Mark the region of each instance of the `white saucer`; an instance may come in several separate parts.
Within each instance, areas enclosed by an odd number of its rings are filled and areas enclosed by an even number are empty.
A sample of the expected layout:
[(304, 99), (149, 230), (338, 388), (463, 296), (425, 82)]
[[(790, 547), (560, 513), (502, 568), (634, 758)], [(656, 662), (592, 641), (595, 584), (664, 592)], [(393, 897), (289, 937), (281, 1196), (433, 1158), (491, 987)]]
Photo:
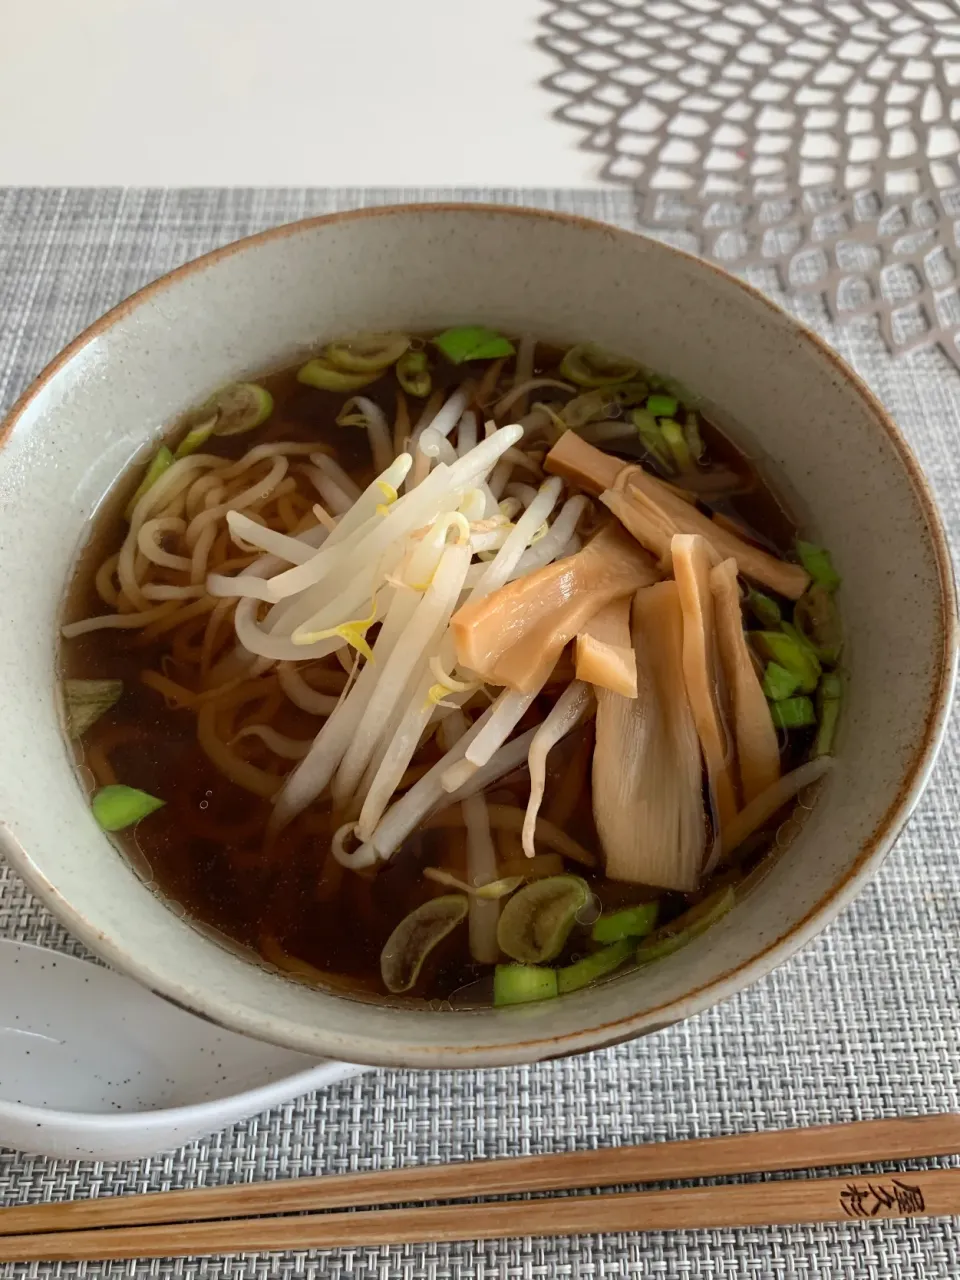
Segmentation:
[(168, 1003), (131, 980), (88, 962), (27, 944), (0, 940), (0, 1145), (47, 1156), (111, 1160), (137, 1158), (172, 1148), (296, 1097), (359, 1073), (364, 1068), (307, 1056), (252, 1040), (222, 1029)]

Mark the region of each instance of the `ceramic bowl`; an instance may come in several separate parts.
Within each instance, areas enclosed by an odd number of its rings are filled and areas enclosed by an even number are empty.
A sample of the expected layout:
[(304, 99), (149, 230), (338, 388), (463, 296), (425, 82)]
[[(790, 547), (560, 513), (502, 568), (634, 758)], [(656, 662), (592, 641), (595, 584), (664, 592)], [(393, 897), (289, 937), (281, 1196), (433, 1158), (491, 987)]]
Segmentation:
[(0, 1145), (36, 1154), (69, 1159), (119, 1160), (143, 1157), (172, 1148), (357, 1073), (361, 1069), (336, 1062), (318, 1062), (302, 1054), (241, 1037), (171, 1005), (129, 979), (88, 962), (23, 943), (0, 940)]
[[(99, 321), (50, 365), (8, 416), (0, 449), (0, 717), (5, 747), (0, 792), (4, 850), (22, 875), (67, 926), (115, 967), (227, 1027), (306, 1052), (352, 1061), (432, 1067), (526, 1062), (603, 1046), (665, 1026), (731, 995), (787, 958), (826, 925), (875, 872), (921, 792), (943, 730), (956, 663), (955, 607), (948, 551), (930, 494), (901, 436), (869, 392), (826, 346), (767, 300), (720, 270), (644, 238), (570, 216), (494, 207), (434, 205), (370, 210), (285, 226), (219, 250), (152, 284)], [(141, 882), (96, 825), (65, 756), (55, 698), (56, 628), (64, 584), (98, 502), (123, 468), (183, 409), (225, 382), (294, 359), (336, 335), (367, 329), (428, 330), (468, 321), (564, 343), (592, 339), (607, 349), (632, 355), (703, 394), (746, 451), (760, 455), (809, 536), (833, 549), (842, 576), (849, 687), (834, 769), (794, 845), (725, 919), (694, 944), (650, 968), (552, 1002), (504, 1010), (448, 1012), (381, 1006), (295, 984), (221, 949), (171, 910)]]

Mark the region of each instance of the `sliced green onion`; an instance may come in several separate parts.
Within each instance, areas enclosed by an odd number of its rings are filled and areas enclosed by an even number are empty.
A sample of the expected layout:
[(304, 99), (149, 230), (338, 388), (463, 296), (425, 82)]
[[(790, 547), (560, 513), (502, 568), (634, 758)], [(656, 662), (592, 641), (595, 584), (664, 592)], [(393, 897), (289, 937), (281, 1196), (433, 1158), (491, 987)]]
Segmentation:
[(630, 420), (637, 429), (642, 443), (647, 450), (665, 470), (672, 473), (674, 469), (671, 453), (667, 445), (656, 419), (644, 408), (634, 408), (630, 415)]
[(427, 956), (467, 915), (469, 904), (467, 895), (451, 894), (428, 900), (404, 917), (392, 932), (382, 950), (380, 962), (382, 978), (388, 991), (394, 994), (404, 993), (415, 986)]
[(766, 666), (762, 683), (763, 691), (768, 700), (778, 702), (791, 697), (796, 693), (800, 685), (799, 677), (776, 662), (770, 662)]
[(201, 406), (187, 415), (188, 432), (180, 442), (173, 457), (177, 459), (187, 456), (203, 446), (213, 436), (228, 436), (245, 433), (263, 424), (273, 411), (274, 403), (271, 393), (258, 384), (239, 382), (223, 386)]
[(642, 942), (636, 953), (637, 963), (646, 964), (669, 955), (683, 947), (700, 935), (730, 910), (735, 902), (735, 894), (732, 885), (718, 890)]
[(560, 377), (587, 388), (607, 387), (632, 380), (639, 371), (638, 362), (607, 354), (593, 344), (587, 343), (572, 347), (564, 356), (559, 369)]
[(629, 939), (624, 939), (585, 957), (571, 965), (560, 968), (557, 972), (557, 982), (558, 994), (563, 994), (577, 990), (586, 986), (614, 971), (631, 958), (634, 950), (634, 943)]
[(668, 395), (686, 408), (695, 409), (702, 398), (697, 394), (691, 392), (676, 380), (648, 370), (646, 374), (647, 379), (654, 390)]
[(206, 414), (215, 413), (217, 418), (214, 435), (227, 436), (244, 433), (262, 425), (273, 411), (273, 399), (270, 393), (257, 383), (231, 383), (217, 391), (197, 412)]
[(217, 413), (214, 413), (203, 421), (192, 427), (176, 448), (174, 455), (175, 459), (180, 459), (194, 452), (205, 444), (215, 432), (218, 421)]
[(820, 584), (814, 583), (794, 605), (794, 625), (798, 633), (814, 650), (821, 661), (828, 664), (835, 664), (839, 659), (842, 648), (842, 629), (833, 594)]
[(95, 818), (103, 830), (110, 832), (118, 831), (134, 825), (163, 806), (165, 802), (142, 791), (122, 784), (113, 784), (104, 787), (95, 794), (92, 800), (92, 810)]
[(623, 407), (630, 407), (640, 405), (647, 399), (650, 389), (646, 382), (635, 380), (614, 385), (609, 391), (610, 398), (617, 404)]
[(825, 673), (822, 678), (818, 692), (818, 696), (828, 700), (841, 700), (843, 695), (843, 683), (841, 677), (835, 673)]
[(678, 470), (682, 473), (689, 473), (694, 467), (694, 460), (690, 452), (683, 430), (678, 422), (668, 417), (661, 421), (660, 426), (661, 432)]
[(824, 673), (817, 694), (817, 707), (819, 715), (819, 725), (811, 756), (817, 757), (831, 754), (839, 718), (842, 700), (842, 682), (839, 676), (834, 673)]
[(473, 360), (496, 359), (514, 354), (515, 349), (512, 343), (494, 330), (481, 326), (467, 326), (448, 329), (435, 337), (433, 341), (451, 363), (458, 364)]
[(578, 876), (565, 874), (547, 878), (530, 883), (511, 897), (502, 909), (497, 931), (498, 944), (503, 952), (524, 964), (537, 964), (550, 961), (560, 954), (574, 925), (577, 915), (588, 903), (591, 895), (589, 885)]
[(646, 405), (647, 410), (656, 418), (673, 418), (679, 407), (679, 402), (675, 397), (662, 394), (654, 394), (649, 396)]
[(68, 679), (63, 682), (67, 723), (70, 738), (78, 739), (104, 714), (118, 702), (123, 692), (122, 680), (100, 679)]
[(396, 372), (399, 383), (406, 393), (418, 398), (428, 397), (432, 389), (432, 377), (429, 370), (426, 352), (422, 351), (406, 351), (396, 363)]
[(807, 655), (810, 660), (819, 666), (819, 655), (817, 649), (807, 637), (791, 622), (782, 621), (780, 630), (787, 636)]
[(699, 461), (703, 454), (705, 446), (700, 431), (699, 418), (696, 412), (689, 409), (685, 414), (683, 431), (689, 451), (695, 460)]
[(776, 600), (762, 592), (752, 588), (748, 592), (746, 599), (747, 608), (751, 611), (764, 628), (772, 631), (780, 627), (782, 619), (781, 609)]
[(376, 381), (382, 374), (379, 370), (372, 373), (349, 373), (337, 368), (322, 357), (314, 357), (298, 370), (297, 381), (318, 389), (342, 393), (356, 391)]
[(650, 933), (655, 926), (659, 910), (659, 901), (655, 901), (624, 909), (614, 913), (601, 915), (593, 926), (592, 937), (596, 942), (611, 943), (630, 938), (641, 938)]
[(816, 724), (816, 716), (812, 700), (805, 696), (795, 696), (770, 704), (771, 717), (775, 726), (785, 730), (791, 730), (809, 727)]
[[(564, 405), (559, 416), (562, 427), (577, 429), (590, 422), (608, 417), (613, 405), (612, 393), (599, 388), (578, 394)], [(542, 406), (555, 417), (549, 405)]]
[(138, 502), (153, 486), (174, 462), (174, 455), (166, 445), (161, 445), (149, 463), (141, 482), (127, 506), (125, 516), (129, 521)]
[(496, 965), (494, 976), (494, 1006), (504, 1006), (532, 1002), (556, 997), (558, 993), (557, 973), (553, 969), (517, 964)]
[(776, 663), (797, 677), (799, 690), (804, 693), (812, 693), (816, 689), (821, 673), (819, 661), (800, 639), (784, 631), (758, 631), (748, 633), (752, 642), (764, 658)]
[(798, 540), (796, 544), (796, 550), (801, 563), (814, 581), (828, 591), (833, 592), (839, 587), (841, 580), (832, 563), (830, 553), (825, 549), (809, 542)]
[(355, 335), (350, 338), (329, 343), (323, 353), (325, 360), (335, 368), (351, 374), (368, 374), (381, 373), (401, 358), (410, 346), (410, 339), (407, 335), (395, 333), (367, 333)]

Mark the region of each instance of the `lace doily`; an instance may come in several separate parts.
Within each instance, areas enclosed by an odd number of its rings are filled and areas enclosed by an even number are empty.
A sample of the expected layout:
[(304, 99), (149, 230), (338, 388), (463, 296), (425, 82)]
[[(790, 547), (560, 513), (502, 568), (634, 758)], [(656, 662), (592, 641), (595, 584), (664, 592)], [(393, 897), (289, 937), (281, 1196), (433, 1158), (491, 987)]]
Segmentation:
[(957, 266), (960, 237), (960, 91), (960, 0), (869, 0), (802, 3), (774, 0), (550, 0), (539, 43), (562, 65), (544, 84), (566, 99), (555, 114), (583, 131), (582, 147), (605, 156), (604, 178), (635, 185), (640, 223), (652, 234), (719, 262), (773, 289), (820, 294), (836, 321), (874, 320), (890, 350), (898, 354), (936, 343), (960, 367), (960, 295)]

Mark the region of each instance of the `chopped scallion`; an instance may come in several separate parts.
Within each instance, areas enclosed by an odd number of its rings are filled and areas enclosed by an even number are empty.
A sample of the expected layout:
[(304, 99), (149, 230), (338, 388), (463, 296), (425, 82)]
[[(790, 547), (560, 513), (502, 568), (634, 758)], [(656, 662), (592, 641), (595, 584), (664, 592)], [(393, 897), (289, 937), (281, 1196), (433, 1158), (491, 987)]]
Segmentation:
[(700, 432), (698, 415), (694, 410), (688, 410), (685, 415), (683, 430), (690, 452), (694, 459), (699, 461), (704, 451), (704, 443)]
[(791, 730), (808, 727), (816, 724), (816, 716), (812, 700), (805, 696), (798, 696), (771, 703), (770, 707), (771, 717), (775, 726), (785, 730)]
[(219, 389), (197, 412), (214, 412), (216, 416), (215, 435), (227, 436), (245, 433), (262, 425), (273, 411), (273, 398), (268, 390), (256, 383), (237, 382), (229, 384)]
[(814, 653), (810, 651), (802, 640), (783, 631), (759, 631), (748, 633), (752, 642), (763, 657), (778, 664), (797, 677), (799, 690), (804, 693), (811, 693), (816, 689), (821, 673), (820, 665)]
[(513, 959), (525, 964), (540, 964), (554, 959), (560, 954), (580, 912), (590, 900), (590, 889), (586, 881), (575, 875), (563, 874), (530, 883), (513, 895), (502, 909), (497, 930), (497, 937), (500, 949)]
[(110, 832), (119, 831), (134, 825), (163, 806), (165, 802), (138, 789), (120, 784), (113, 784), (104, 787), (95, 794), (92, 800), (92, 810), (95, 818), (103, 830)]
[(701, 934), (730, 910), (735, 903), (735, 893), (732, 885), (718, 890), (642, 942), (636, 953), (637, 963), (646, 964), (665, 957), (682, 948)]
[(832, 592), (839, 587), (841, 580), (832, 563), (830, 554), (826, 549), (802, 540), (797, 540), (796, 547), (798, 556), (803, 566), (817, 584)]
[(673, 418), (679, 407), (679, 402), (675, 397), (658, 393), (648, 397), (646, 408), (655, 418)]
[(427, 900), (404, 917), (393, 931), (382, 949), (380, 960), (381, 976), (388, 991), (394, 994), (402, 994), (415, 986), (428, 955), (467, 915), (469, 904), (467, 895), (453, 894)]
[(556, 977), (558, 994), (564, 994), (584, 987), (614, 971), (631, 958), (634, 950), (634, 943), (627, 937), (556, 971)]
[(352, 374), (364, 374), (381, 373), (403, 356), (410, 344), (410, 337), (401, 333), (392, 332), (388, 333), (368, 333), (358, 334), (348, 339), (332, 342), (325, 348), (323, 355), (327, 362), (336, 368)]
[(841, 700), (843, 691), (841, 677), (835, 673), (825, 673), (821, 681), (818, 693), (822, 698), (834, 700)]
[(783, 621), (781, 625), (781, 631), (795, 643), (808, 657), (813, 662), (819, 664), (819, 655), (817, 649), (811, 641), (794, 623)]
[(555, 414), (552, 406), (545, 404), (539, 406), (549, 412), (554, 423), (564, 429), (568, 428), (578, 429), (593, 421), (607, 418), (612, 408), (612, 392), (604, 389), (595, 389), (583, 392), (567, 402), (563, 407), (559, 415)]
[(654, 928), (659, 911), (659, 901), (653, 901), (600, 916), (593, 926), (592, 936), (595, 941), (606, 943), (618, 942), (623, 939), (644, 937)]
[(769, 700), (777, 702), (790, 698), (796, 693), (800, 685), (800, 680), (797, 675), (775, 662), (769, 662), (766, 667), (762, 684), (763, 692)]
[(556, 997), (558, 993), (558, 983), (556, 971), (550, 968), (517, 964), (502, 964), (496, 966), (494, 977), (494, 1006), (504, 1006), (532, 1002)]
[(650, 389), (644, 381), (633, 380), (617, 384), (609, 388), (609, 395), (612, 401), (625, 408), (640, 405), (647, 399)]
[(687, 473), (694, 469), (694, 461), (681, 425), (671, 418), (667, 417), (661, 421), (660, 428), (665, 441), (678, 470), (682, 473)]
[(352, 373), (339, 369), (322, 357), (315, 357), (302, 366), (297, 373), (297, 381), (321, 390), (345, 393), (356, 391), (368, 385), (381, 376), (382, 370), (369, 373)]
[(819, 725), (812, 752), (813, 757), (829, 755), (832, 750), (841, 708), (842, 696), (842, 682), (839, 676), (834, 673), (826, 673), (822, 678), (817, 694), (817, 707), (819, 715)]
[(747, 608), (751, 611), (764, 628), (772, 631), (778, 629), (781, 624), (782, 616), (780, 607), (776, 600), (762, 592), (752, 588), (748, 592), (746, 599)]
[(644, 446), (654, 459), (667, 471), (672, 473), (674, 469), (672, 456), (656, 419), (645, 408), (639, 407), (631, 410), (630, 419), (636, 428)]
[(149, 463), (143, 478), (126, 509), (126, 517), (129, 521), (138, 502), (154, 485), (174, 462), (174, 455), (166, 445), (161, 445)]
[(798, 633), (815, 651), (819, 659), (826, 664), (835, 664), (839, 659), (842, 648), (842, 629), (833, 593), (815, 582), (794, 605), (794, 624)]
[(658, 374), (652, 371), (646, 371), (647, 379), (654, 390), (668, 395), (686, 408), (695, 409), (699, 403), (700, 397), (691, 392), (675, 379)]
[(174, 455), (177, 460), (194, 452), (207, 442), (214, 433), (217, 425), (217, 415), (214, 413), (203, 421), (192, 427), (178, 445)]
[(396, 363), (396, 372), (399, 383), (406, 393), (418, 398), (428, 397), (432, 389), (432, 377), (429, 370), (426, 352), (419, 350), (412, 350), (404, 353)]
[(638, 363), (608, 353), (591, 343), (584, 343), (573, 347), (565, 354), (559, 369), (560, 377), (587, 388), (610, 387), (633, 380), (640, 369)]
[(496, 359), (514, 354), (515, 349), (512, 343), (494, 330), (481, 326), (467, 326), (447, 329), (432, 340), (451, 363), (458, 364), (473, 360)]

